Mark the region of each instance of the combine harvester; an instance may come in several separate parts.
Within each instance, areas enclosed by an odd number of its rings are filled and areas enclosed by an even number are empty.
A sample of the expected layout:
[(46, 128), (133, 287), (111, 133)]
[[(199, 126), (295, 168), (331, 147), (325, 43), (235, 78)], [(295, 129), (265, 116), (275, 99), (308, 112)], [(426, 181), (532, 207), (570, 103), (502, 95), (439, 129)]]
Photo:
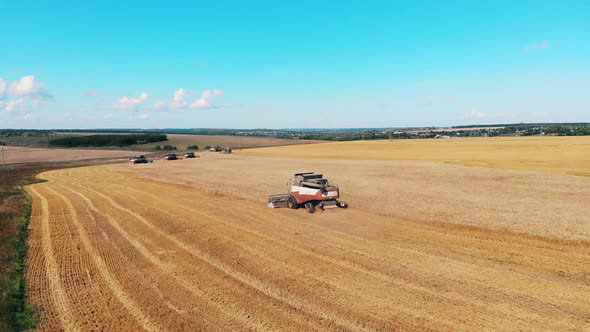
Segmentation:
[(145, 156), (141, 155), (139, 156), (135, 156), (131, 158), (130, 159), (131, 163), (134, 164), (151, 163), (154, 161), (152, 160), (148, 160)]
[(288, 194), (272, 195), (268, 197), (268, 206), (271, 208), (279, 208), (286, 207), (294, 209), (304, 206), (309, 213), (314, 213), (316, 208), (324, 209), (333, 207), (346, 208), (347, 204), (337, 200), (339, 197), (339, 187), (329, 184), (328, 179), (324, 179), (322, 174), (315, 174), (312, 172), (305, 173), (298, 173), (294, 174)]
[(193, 153), (195, 152), (188, 152), (184, 154), (184, 157), (187, 158), (197, 158), (198, 156)]

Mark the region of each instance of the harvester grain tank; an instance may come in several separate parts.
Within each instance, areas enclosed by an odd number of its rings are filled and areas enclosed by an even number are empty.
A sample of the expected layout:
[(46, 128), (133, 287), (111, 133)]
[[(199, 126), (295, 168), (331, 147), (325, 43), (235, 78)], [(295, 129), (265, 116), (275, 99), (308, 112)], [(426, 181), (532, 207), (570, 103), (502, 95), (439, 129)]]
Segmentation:
[(302, 173), (296, 173), (291, 181), (288, 194), (272, 195), (268, 197), (268, 206), (271, 208), (277, 208), (286, 207), (294, 209), (304, 206), (309, 213), (314, 213), (317, 208), (323, 209), (333, 207), (346, 208), (347, 204), (339, 201), (340, 195), (339, 187), (334, 185), (330, 184), (328, 180), (323, 178), (323, 174), (316, 174), (313, 172), (306, 172)]

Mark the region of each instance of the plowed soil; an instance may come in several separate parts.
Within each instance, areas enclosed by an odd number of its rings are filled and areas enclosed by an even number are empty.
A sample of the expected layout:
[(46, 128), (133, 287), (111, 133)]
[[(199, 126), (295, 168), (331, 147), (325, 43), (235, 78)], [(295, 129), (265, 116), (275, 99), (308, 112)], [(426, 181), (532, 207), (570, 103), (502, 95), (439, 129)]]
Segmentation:
[[(27, 275), (30, 302), (40, 309), (41, 330), (275, 330), (511, 330), (582, 330), (590, 328), (590, 204), (590, 178), (534, 172), (511, 171), (418, 162), (312, 160), (207, 154), (200, 158), (140, 165), (120, 164), (43, 172), (40, 177), (50, 181), (29, 186), (33, 207)], [(266, 195), (284, 192), (289, 177), (294, 171), (321, 171), (341, 187), (343, 197), (352, 207), (308, 214), (304, 210), (270, 209), (265, 205)]]

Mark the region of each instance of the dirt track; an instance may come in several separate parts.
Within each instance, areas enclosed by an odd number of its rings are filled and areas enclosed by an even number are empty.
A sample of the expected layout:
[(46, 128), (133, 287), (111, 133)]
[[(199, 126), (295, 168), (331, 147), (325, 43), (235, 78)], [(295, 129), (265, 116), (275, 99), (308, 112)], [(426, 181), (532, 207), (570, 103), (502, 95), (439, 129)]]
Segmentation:
[[(34, 200), (27, 274), (30, 301), (41, 309), (41, 329), (102, 330), (339, 330), (578, 330), (590, 327), (590, 257), (587, 196), (589, 178), (492, 170), (433, 164), (277, 160), (261, 158), (216, 155), (201, 159), (130, 166), (126, 164), (51, 171), (41, 175), (51, 181), (27, 188)], [(263, 202), (265, 194), (282, 191), (291, 168), (323, 169), (340, 184), (352, 208), (309, 215), (302, 210), (268, 209)], [(570, 204), (567, 210), (555, 211), (547, 191), (565, 181), (555, 204)], [(479, 199), (471, 202), (469, 189), (476, 184), (507, 183), (503, 186), (486, 187)], [(519, 198), (513, 205), (505, 206), (505, 199), (529, 191), (529, 201)], [(454, 185), (444, 191), (436, 182), (444, 173)], [(498, 222), (485, 229), (477, 227), (495, 219), (490, 215), (498, 208)], [(530, 236), (504, 231), (531, 228)], [(473, 213), (469, 222), (461, 203), (467, 203)], [(371, 205), (370, 196), (390, 206)], [(148, 178), (163, 178), (175, 184), (153, 181)], [(423, 172), (435, 175), (430, 185)], [(277, 170), (275, 162), (290, 166)], [(555, 217), (567, 220), (564, 227)], [(530, 219), (519, 220), (529, 211)], [(536, 235), (552, 236), (550, 241)], [(363, 185), (361, 179), (371, 179)]]

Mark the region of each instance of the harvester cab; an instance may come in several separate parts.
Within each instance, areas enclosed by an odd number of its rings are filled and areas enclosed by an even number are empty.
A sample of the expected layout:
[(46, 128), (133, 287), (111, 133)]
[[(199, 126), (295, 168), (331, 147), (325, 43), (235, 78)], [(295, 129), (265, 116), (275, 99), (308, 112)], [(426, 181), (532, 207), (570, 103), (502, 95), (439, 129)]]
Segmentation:
[(334, 207), (346, 208), (347, 204), (339, 201), (340, 194), (339, 187), (329, 183), (328, 179), (323, 178), (323, 174), (316, 174), (313, 172), (305, 172), (301, 173), (295, 173), (290, 182), (289, 190), (289, 194), (272, 195), (268, 197), (268, 206), (272, 208), (288, 207), (294, 209), (304, 206), (309, 213), (315, 212), (316, 208), (322, 209)]

